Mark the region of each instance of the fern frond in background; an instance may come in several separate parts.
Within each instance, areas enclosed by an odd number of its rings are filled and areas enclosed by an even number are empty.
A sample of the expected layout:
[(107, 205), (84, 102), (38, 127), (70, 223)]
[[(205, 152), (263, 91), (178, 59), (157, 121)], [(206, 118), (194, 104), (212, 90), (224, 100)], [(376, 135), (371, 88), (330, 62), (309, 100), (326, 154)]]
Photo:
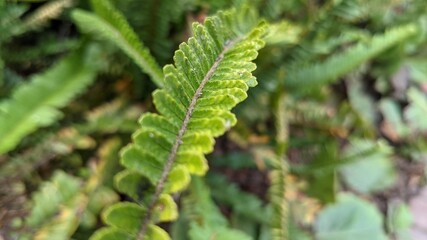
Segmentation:
[(23, 20), (23, 27), (21, 31), (25, 32), (31, 30), (37, 29), (44, 25), (50, 20), (59, 16), (63, 12), (65, 8), (69, 8), (74, 4), (74, 0), (56, 0), (48, 2), (40, 7), (30, 15)]
[(238, 230), (232, 229), (227, 226), (228, 224), (226, 219), (215, 205), (211, 198), (208, 186), (202, 182), (204, 180), (198, 177), (194, 177), (189, 188), (189, 194), (183, 198), (183, 212), (189, 219), (189, 239), (194, 240), (208, 240), (213, 238), (227, 240), (232, 240), (237, 239), (248, 240), (252, 239), (251, 237)]
[[(285, 155), (287, 150), (289, 134), (288, 117), (286, 113), (287, 111), (285, 103), (285, 94), (283, 89), (279, 88), (273, 98), (273, 113), (275, 121), (276, 135), (276, 155), (271, 159), (272, 163), (272, 169), (270, 173), (270, 178), (271, 184), (269, 190), (271, 206), (272, 206), (272, 221), (271, 225), (272, 231), (272, 240), (289, 240), (289, 204), (286, 198), (286, 181), (288, 173), (288, 163)], [(283, 73), (278, 75), (283, 76)]]
[[(174, 53), (175, 66), (169, 64), (164, 68), (165, 78), (165, 89), (155, 91), (153, 95), (155, 104), (160, 114), (144, 114), (140, 120), (141, 128), (133, 135), (134, 143), (125, 148), (122, 155), (122, 163), (127, 169), (116, 176), (117, 188), (131, 196), (142, 205), (123, 203), (111, 207), (104, 215), (104, 219), (111, 227), (103, 229), (94, 235), (92, 239), (105, 239), (114, 236), (118, 239), (141, 239), (150, 238), (167, 239), (167, 233), (152, 223), (177, 219), (176, 206), (169, 194), (179, 191), (186, 187), (190, 180), (190, 174), (204, 175), (207, 169), (206, 161), (203, 155), (213, 150), (214, 137), (221, 135), (237, 122), (230, 109), (246, 98), (248, 87), (256, 85), (256, 79), (249, 73), (255, 69), (255, 65), (251, 62), (257, 55), (257, 50), (263, 46), (262, 36), (264, 31), (264, 26), (257, 27), (257, 18), (254, 12), (248, 8), (219, 13), (216, 17), (207, 18), (204, 25), (193, 23), (193, 36), (188, 42), (180, 45), (180, 49)], [(129, 219), (131, 225), (123, 229), (123, 222), (119, 221), (119, 217)], [(141, 183), (145, 186), (141, 191)]]
[(153, 55), (160, 64), (165, 64), (172, 61), (174, 47), (177, 36), (171, 36), (171, 30), (175, 27), (179, 27), (178, 23), (182, 23), (184, 19), (184, 13), (190, 2), (186, 1), (165, 0), (161, 1), (153, 0), (146, 0), (142, 1), (136, 0), (126, 0), (122, 1), (116, 1), (117, 8), (121, 10), (125, 16), (129, 16), (128, 21), (142, 40), (145, 45), (149, 48)]
[(72, 6), (74, 0), (57, 0), (46, 3), (33, 12), (22, 20), (19, 19), (24, 13), (27, 9), (24, 5), (8, 5), (1, 7), (0, 11), (0, 18), (2, 19), (0, 24), (0, 28), (3, 34), (0, 38), (0, 43), (10, 40), (14, 36), (20, 35), (29, 31), (38, 29), (47, 23), (52, 19), (56, 18), (67, 8)]
[[(265, 240), (356, 239), (366, 235), (368, 239), (408, 238), (421, 210), (414, 211), (413, 225), (409, 217), (415, 195), (426, 187), (427, 126), (423, 118), (427, 110), (427, 0), (286, 0), (94, 0), (88, 1), (66, 0), (0, 1), (0, 239), (75, 240), (135, 240), (242, 239)], [(269, 20), (268, 28), (260, 18)]]
[[(27, 219), (26, 224), (31, 227), (40, 226), (54, 217), (61, 205), (72, 206), (78, 202), (72, 203), (75, 198), (75, 193), (79, 191), (81, 183), (78, 179), (71, 176), (61, 171), (57, 171), (53, 176), (51, 182), (48, 182), (43, 185), (38, 193), (34, 194), (33, 198), (34, 206), (31, 210), (31, 212)], [(73, 226), (75, 224), (70, 218), (74, 217), (77, 212), (73, 211), (74, 212), (64, 212), (65, 216), (60, 216), (58, 220), (63, 219), (55, 224), (62, 225), (59, 229), (66, 232), (64, 233), (58, 232), (55, 234), (51, 232), (52, 235), (40, 236), (35, 235), (35, 239), (47, 239), (46, 237), (53, 239), (56, 237), (58, 239), (65, 239), (64, 237), (71, 235)], [(83, 199), (77, 199), (80, 201)]]
[(33, 194), (32, 207), (31, 212), (24, 222), (25, 226), (30, 232), (21, 236), (20, 239), (52, 240), (69, 239), (74, 233), (78, 226), (92, 225), (96, 224), (96, 215), (106, 206), (110, 205), (118, 200), (117, 194), (111, 189), (112, 185), (110, 181), (118, 164), (117, 154), (121, 145), (119, 139), (110, 139), (99, 149), (98, 156), (100, 159), (97, 164), (93, 164), (91, 175), (85, 183), (80, 179), (60, 171), (55, 172), (50, 181), (43, 184), (39, 191)]
[(51, 69), (42, 74), (33, 77), (31, 83), (20, 86), (14, 92), (11, 99), (5, 100), (0, 103), (0, 142), (0, 154), (4, 153), (13, 149), (19, 142), (24, 137), (40, 127), (48, 126), (61, 116), (61, 113), (56, 109), (64, 106), (74, 97), (85, 89), (95, 78), (99, 63), (95, 63), (90, 59), (98, 55), (95, 45), (86, 49), (86, 51), (81, 51), (64, 59)]
[(304, 91), (312, 89), (337, 80), (341, 76), (348, 73), (367, 61), (393, 46), (397, 45), (406, 39), (413, 36), (417, 33), (417, 26), (412, 24), (405, 26), (397, 27), (388, 31), (384, 34), (375, 36), (367, 43), (360, 43), (355, 46), (351, 47), (343, 53), (335, 55), (331, 57), (322, 63), (319, 63), (309, 67), (290, 69), (284, 81), (285, 87), (292, 89), (304, 89)]
[(82, 30), (96, 35), (108, 40), (124, 51), (128, 56), (134, 60), (136, 64), (140, 67), (142, 71), (148, 74), (153, 82), (159, 87), (163, 87), (163, 74), (158, 64), (150, 52), (139, 39), (137, 35), (129, 25), (124, 16), (114, 8), (114, 7), (109, 1), (103, 0), (92, 0), (91, 3), (97, 15), (81, 10), (74, 10), (72, 14), (73, 19)]

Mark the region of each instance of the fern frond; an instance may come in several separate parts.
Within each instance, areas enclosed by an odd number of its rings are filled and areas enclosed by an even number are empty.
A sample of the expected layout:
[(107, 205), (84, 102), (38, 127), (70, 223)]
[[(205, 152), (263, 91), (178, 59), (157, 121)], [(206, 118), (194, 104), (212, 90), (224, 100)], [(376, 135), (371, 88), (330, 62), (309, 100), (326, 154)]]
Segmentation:
[(285, 87), (295, 89), (297, 88), (307, 90), (312, 89), (331, 82), (338, 80), (339, 77), (348, 73), (362, 64), (383, 52), (393, 46), (402, 42), (410, 37), (414, 36), (417, 32), (417, 26), (410, 24), (403, 26), (394, 28), (384, 34), (373, 37), (369, 43), (360, 43), (350, 48), (343, 53), (332, 56), (324, 62), (309, 67), (292, 69), (288, 72), (284, 82)]
[(266, 210), (263, 206), (263, 202), (258, 197), (247, 192), (243, 191), (235, 184), (227, 181), (226, 177), (220, 174), (209, 173), (207, 176), (207, 182), (211, 188), (212, 195), (216, 201), (231, 207), (233, 212), (247, 219), (253, 220), (259, 223), (268, 224), (270, 223), (266, 213)]
[[(23, 4), (11, 4), (7, 5), (0, 5), (0, 30), (2, 34), (0, 36), (0, 42), (5, 42), (11, 38), (11, 37), (20, 33), (21, 33), (22, 26), (20, 18), (28, 9), (28, 6)], [(4, 4), (2, 1), (0, 4)]]
[[(118, 194), (108, 187), (112, 174), (116, 172), (118, 161), (117, 157), (121, 144), (119, 139), (111, 139), (106, 141), (97, 154), (99, 159), (98, 164), (93, 164), (93, 172), (91, 172), (90, 177), (85, 183), (77, 178), (60, 171), (55, 172), (51, 180), (43, 184), (40, 190), (33, 195), (33, 206), (30, 214), (26, 220), (26, 227), (34, 231), (33, 235), (35, 240), (65, 240), (71, 237), (79, 225), (87, 223), (87, 220), (91, 215), (94, 220), (98, 212), (107, 205), (111, 205), (118, 200)], [(96, 221), (91, 224), (95, 225)]]
[(276, 154), (272, 160), (272, 166), (273, 168), (270, 173), (270, 178), (271, 184), (269, 190), (270, 199), (273, 213), (272, 218), (271, 227), (272, 233), (271, 231), (272, 240), (289, 240), (289, 233), (288, 229), (289, 225), (288, 221), (289, 219), (289, 204), (285, 196), (286, 190), (286, 179), (288, 172), (288, 165), (286, 157), (286, 153), (288, 142), (289, 129), (288, 124), (288, 120), (286, 112), (285, 97), (284, 92), (282, 87), (279, 87), (273, 99), (275, 124), (276, 132)]
[(77, 53), (65, 58), (61, 62), (44, 73), (33, 77), (30, 83), (23, 85), (16, 89), (11, 98), (0, 103), (0, 154), (4, 153), (14, 148), (23, 137), (40, 127), (49, 125), (61, 116), (61, 113), (56, 109), (64, 106), (75, 96), (86, 88), (95, 78), (98, 67), (90, 58), (96, 57), (95, 53), (93, 48), (89, 48), (85, 54), (81, 50)]
[(73, 4), (73, 0), (57, 0), (55, 1), (51, 1), (46, 3), (40, 7), (30, 15), (23, 20), (23, 31), (33, 30), (42, 26), (48, 22), (50, 20), (57, 17), (63, 12), (65, 8), (71, 7)]
[[(207, 170), (207, 164), (204, 154), (213, 151), (214, 138), (221, 135), (236, 123), (236, 117), (229, 111), (236, 105), (247, 97), (246, 91), (257, 83), (251, 72), (257, 67), (251, 61), (256, 58), (258, 49), (262, 47), (264, 43), (261, 39), (265, 29), (264, 24), (257, 26), (258, 21), (255, 12), (245, 8), (220, 13), (216, 16), (207, 18), (204, 25), (193, 23), (194, 37), (190, 38), (187, 43), (183, 43), (174, 55), (175, 65), (164, 66), (165, 88), (153, 92), (154, 102), (159, 114), (149, 113), (143, 115), (140, 120), (141, 127), (133, 136), (134, 143), (125, 148), (122, 153), (122, 163), (127, 169), (116, 176), (116, 184), (119, 190), (135, 198), (141, 205), (123, 203), (111, 207), (103, 217), (110, 227), (99, 232), (91, 239), (107, 239), (113, 235), (117, 239), (168, 239), (167, 234), (153, 223), (173, 220), (177, 217), (176, 206), (169, 194), (179, 191), (186, 187), (190, 180), (190, 174), (204, 175)], [(123, 218), (132, 223), (132, 227), (123, 229)]]
[(83, 31), (95, 34), (113, 43), (127, 54), (141, 69), (141, 70), (149, 75), (154, 83), (159, 87), (163, 87), (163, 74), (158, 64), (150, 52), (139, 39), (137, 35), (129, 25), (124, 16), (118, 11), (114, 7), (108, 0), (92, 0), (92, 5), (97, 15), (81, 10), (74, 10), (72, 13), (72, 17), (74, 21)]
[(285, 240), (289, 239), (288, 225), (289, 215), (289, 204), (285, 197), (286, 183), (286, 176), (288, 173), (288, 166), (286, 160), (282, 158), (278, 158), (273, 161), (273, 165), (274, 169), (270, 173), (270, 178), (271, 184), (269, 190), (270, 197), (273, 213), (271, 225), (272, 233), (272, 240)]
[(181, 19), (185, 9), (186, 1), (166, 0), (159, 1), (155, 0), (136, 1), (134, 0), (123, 0), (121, 1), (117, 1), (117, 8), (121, 9), (128, 18), (129, 23), (134, 27), (135, 31), (140, 37), (144, 43), (150, 50), (159, 62), (164, 64), (169, 62), (173, 54), (173, 46), (172, 38), (170, 35), (170, 31), (173, 23)]
[(239, 239), (240, 240), (249, 240), (253, 238), (240, 231), (233, 229), (227, 226), (228, 222), (214, 203), (211, 198), (208, 185), (204, 184), (201, 178), (195, 177), (192, 181), (189, 191), (191, 193), (183, 199), (183, 208), (184, 214), (188, 215), (190, 228), (189, 233), (189, 238), (192, 240), (208, 240), (212, 239), (231, 240)]
[(42, 225), (47, 220), (52, 218), (58, 210), (61, 205), (65, 205), (70, 204), (74, 197), (76, 192), (78, 192), (81, 184), (80, 180), (65, 173), (61, 171), (57, 171), (53, 176), (51, 181), (44, 183), (38, 192), (33, 195), (33, 207), (29, 216), (26, 220), (26, 224), (31, 227), (37, 227)]

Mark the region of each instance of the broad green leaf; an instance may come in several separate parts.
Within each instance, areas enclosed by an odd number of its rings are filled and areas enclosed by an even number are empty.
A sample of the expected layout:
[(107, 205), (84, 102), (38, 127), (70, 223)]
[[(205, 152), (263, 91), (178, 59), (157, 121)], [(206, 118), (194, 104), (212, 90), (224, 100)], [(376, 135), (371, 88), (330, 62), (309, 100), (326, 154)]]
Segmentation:
[(410, 88), (407, 93), (407, 96), (409, 101), (409, 105), (405, 110), (405, 119), (409, 122), (409, 126), (415, 131), (415, 130), (426, 131), (427, 129), (427, 121), (425, 121), (425, 117), (427, 113), (427, 98), (426, 94), (415, 88)]
[(390, 132), (388, 137), (389, 137), (393, 140), (399, 140), (397, 139), (393, 139), (395, 135), (396, 137), (397, 138), (406, 136), (409, 132), (409, 128), (408, 127), (403, 121), (402, 112), (398, 105), (398, 103), (389, 98), (385, 98), (380, 101), (379, 106), (380, 109), (383, 115), (385, 120), (384, 124), (389, 124), (390, 127), (390, 131), (394, 131), (391, 134)]
[(417, 58), (409, 59), (407, 63), (410, 69), (411, 73), (411, 78), (417, 82), (421, 83), (425, 83), (427, 80), (427, 58), (426, 60), (423, 56), (422, 58)]
[(318, 240), (358, 240), (362, 239), (377, 240), (386, 240), (387, 238), (383, 229), (383, 221), (381, 213), (376, 208), (374, 205), (351, 194), (343, 194), (338, 197), (337, 203), (328, 206), (320, 212), (314, 226), (316, 238)]
[[(353, 189), (362, 193), (367, 193), (375, 191), (379, 191), (391, 186), (395, 181), (397, 176), (396, 171), (391, 158), (392, 149), (386, 142), (382, 141), (375, 142), (370, 140), (353, 139), (344, 151), (343, 153), (343, 157), (351, 160), (350, 162), (340, 167), (339, 171), (344, 181)], [(369, 151), (369, 154), (361, 154)]]
[(191, 240), (210, 240), (214, 239), (223, 240), (237, 240), (235, 239), (244, 240), (251, 240), (252, 238), (240, 231), (236, 230), (229, 229), (222, 227), (216, 229), (204, 228), (196, 224), (191, 224), (190, 228), (191, 228), (189, 233), (190, 237)]
[(395, 235), (397, 240), (412, 240), (410, 229), (413, 222), (413, 218), (409, 208), (405, 203), (399, 202), (391, 202), (388, 204), (387, 215), (387, 226), (390, 232)]

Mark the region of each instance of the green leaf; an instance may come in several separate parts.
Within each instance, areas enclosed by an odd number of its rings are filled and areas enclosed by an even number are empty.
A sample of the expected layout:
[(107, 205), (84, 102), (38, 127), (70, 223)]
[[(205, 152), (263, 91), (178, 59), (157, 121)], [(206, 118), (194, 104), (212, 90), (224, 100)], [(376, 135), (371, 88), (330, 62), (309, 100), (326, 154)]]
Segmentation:
[(178, 208), (176, 204), (171, 196), (167, 194), (162, 194), (159, 198), (157, 205), (155, 207), (157, 208), (155, 214), (158, 215), (158, 220), (162, 222), (165, 221), (172, 221), (177, 219), (178, 215)]
[(407, 93), (409, 104), (405, 110), (405, 111), (404, 115), (406, 120), (409, 122), (409, 126), (414, 130), (426, 131), (427, 129), (427, 121), (424, 120), (427, 112), (427, 99), (426, 94), (415, 88), (410, 88)]
[(190, 220), (189, 238), (193, 240), (205, 240), (213, 239), (230, 240), (237, 239), (248, 240), (253, 239), (246, 234), (238, 230), (229, 228), (227, 221), (213, 202), (210, 196), (210, 192), (208, 186), (203, 183), (202, 179), (195, 177), (191, 183), (190, 194), (183, 199), (183, 206), (185, 214), (189, 216)]
[[(391, 159), (392, 149), (386, 142), (382, 141), (374, 142), (369, 140), (353, 139), (348, 147), (343, 151), (344, 158), (351, 158), (352, 161), (340, 167), (340, 173), (346, 183), (353, 189), (362, 193), (367, 193), (375, 191), (379, 191), (391, 186), (395, 182), (397, 175)], [(360, 155), (364, 152), (366, 152), (371, 149), (373, 150), (367, 155)]]
[(146, 240), (167, 240), (171, 240), (167, 232), (161, 228), (155, 225), (149, 225), (148, 228), (147, 232), (147, 236), (143, 239)]
[(146, 210), (141, 206), (137, 204), (128, 202), (122, 202), (111, 206), (102, 214), (104, 222), (111, 226), (115, 226), (115, 227), (131, 234), (135, 234), (137, 233), (142, 222), (143, 217)]
[(386, 240), (387, 238), (383, 229), (383, 221), (381, 213), (376, 208), (374, 205), (353, 195), (347, 194), (343, 194), (338, 197), (337, 203), (328, 206), (320, 212), (315, 223), (315, 231), (316, 239), (321, 240), (358, 240), (362, 239), (377, 240)]
[[(256, 12), (248, 7), (244, 7), (238, 10), (234, 9), (226, 12), (221, 12), (216, 16), (207, 18), (204, 25), (195, 22), (192, 27), (194, 36), (189, 39), (187, 43), (182, 43), (174, 56), (174, 65), (168, 65), (164, 67), (165, 85), (163, 89), (156, 90), (153, 94), (153, 101), (159, 114), (150, 113), (143, 115), (140, 120), (141, 128), (132, 135), (133, 143), (123, 150), (121, 162), (128, 168), (116, 176), (116, 184), (119, 190), (128, 194), (148, 209), (138, 235), (146, 236), (148, 224), (159, 221), (174, 220), (177, 216), (177, 210), (171, 196), (165, 194), (180, 191), (190, 183), (190, 174), (202, 175), (206, 172), (207, 166), (204, 154), (213, 151), (214, 137), (221, 135), (236, 123), (236, 118), (229, 110), (247, 97), (246, 90), (257, 83), (251, 72), (255, 69), (255, 65), (250, 62), (257, 57), (257, 51), (265, 44), (261, 39), (265, 31), (265, 23), (258, 24)], [(157, 207), (166, 203), (163, 212), (158, 212)]]
[(131, 238), (130, 237), (126, 232), (116, 228), (108, 227), (104, 227), (106, 228), (102, 228), (95, 232), (95, 234), (90, 237), (90, 240), (128, 240)]
[(140, 201), (145, 195), (153, 192), (154, 191), (152, 183), (147, 178), (140, 174), (134, 171), (129, 170), (125, 170), (120, 172), (116, 175), (114, 179), (116, 188), (121, 192), (127, 194), (135, 200)]
[(67, 174), (61, 171), (56, 171), (50, 181), (43, 184), (40, 190), (33, 195), (33, 204), (30, 215), (26, 218), (25, 225), (26, 227), (35, 231), (32, 234), (33, 239), (38, 240), (64, 240), (69, 239), (77, 227), (79, 222), (79, 213), (86, 204), (86, 197), (78, 194), (81, 187), (81, 183), (78, 179)]
[(179, 191), (187, 187), (191, 179), (190, 175), (186, 168), (182, 165), (178, 165), (172, 170), (171, 171), (168, 177), (165, 187), (165, 192), (172, 193)]
[(29, 226), (39, 226), (45, 221), (51, 218), (58, 210), (60, 205), (66, 204), (67, 202), (71, 200), (80, 187), (80, 181), (77, 179), (61, 171), (56, 171), (53, 176), (50, 182), (44, 183), (38, 192), (33, 195), (33, 206), (29, 215), (26, 222)]
[(391, 130), (398, 135), (396, 136), (398, 137), (402, 137), (406, 136), (409, 132), (409, 130), (408, 126), (404, 123), (402, 115), (402, 111), (399, 106), (397, 102), (389, 98), (384, 98), (379, 102), (379, 107), (383, 115), (385, 120), (385, 124), (390, 124)]
[(97, 49), (92, 46), (83, 51), (80, 51), (65, 58), (44, 73), (32, 77), (29, 83), (19, 86), (13, 93), (11, 98), (0, 103), (0, 154), (4, 153), (13, 149), (19, 142), (24, 137), (40, 127), (48, 126), (57, 120), (62, 115), (57, 109), (64, 106), (87, 87), (95, 78), (98, 67), (92, 59), (97, 57), (99, 53)]
[(207, 181), (211, 189), (212, 195), (214, 199), (220, 203), (231, 207), (234, 213), (241, 215), (246, 219), (254, 220), (259, 223), (263, 223), (265, 224), (269, 223), (269, 219), (267, 219), (266, 211), (263, 206), (263, 202), (256, 196), (250, 193), (242, 191), (236, 184), (231, 182), (227, 181), (226, 177), (220, 174), (210, 173), (207, 176)]
[(411, 79), (412, 79), (417, 82), (421, 83), (425, 83), (427, 80), (427, 59), (426, 59), (423, 57), (419, 58), (415, 58), (409, 59), (407, 63), (410, 69), (411, 75)]
[(361, 43), (349, 48), (342, 53), (336, 54), (322, 62), (308, 67), (300, 67), (292, 69), (288, 72), (287, 76), (284, 82), (285, 87), (293, 89), (298, 88), (304, 91), (318, 87), (322, 85), (336, 81), (342, 76), (355, 69), (367, 61), (377, 56), (386, 50), (417, 34), (418, 30), (417, 26), (413, 24), (396, 27), (391, 29), (382, 35), (375, 36), (367, 43)]
[[(321, 149), (320, 153), (316, 155), (314, 159), (309, 163), (307, 168), (312, 171), (308, 171), (307, 181), (312, 183), (308, 185), (307, 193), (325, 203), (329, 203), (335, 201), (337, 188), (337, 181), (336, 166), (333, 164), (336, 163), (338, 158), (337, 154), (338, 150), (337, 149), (338, 147), (336, 141), (328, 141), (325, 143), (317, 143), (321, 145)], [(321, 168), (317, 170), (318, 166), (328, 166), (325, 168)]]
[(411, 226), (413, 223), (413, 218), (409, 208), (405, 203), (401, 202), (392, 202), (388, 204), (387, 215), (387, 226), (390, 232), (393, 233), (397, 240), (410, 240), (412, 239), (410, 231)]
[(97, 15), (81, 10), (74, 10), (71, 15), (75, 23), (85, 32), (92, 33), (105, 39), (113, 43), (127, 54), (141, 69), (141, 70), (149, 75), (154, 83), (159, 87), (163, 87), (163, 76), (160, 68), (154, 58), (140, 40), (137, 35), (130, 26), (123, 15), (107, 0), (93, 0), (91, 1)]
[(362, 75), (355, 73), (347, 77), (346, 81), (348, 98), (351, 106), (369, 130), (373, 128), (378, 119), (377, 111), (376, 111), (374, 99), (370, 95), (366, 93), (366, 90), (362, 82)]

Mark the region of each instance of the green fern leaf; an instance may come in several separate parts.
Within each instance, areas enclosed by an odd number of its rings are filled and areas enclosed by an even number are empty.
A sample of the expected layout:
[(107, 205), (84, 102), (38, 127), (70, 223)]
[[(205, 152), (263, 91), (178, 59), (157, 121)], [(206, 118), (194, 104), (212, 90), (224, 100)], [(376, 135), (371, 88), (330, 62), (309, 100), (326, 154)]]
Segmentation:
[(348, 73), (367, 61), (378, 55), (391, 47), (396, 45), (413, 36), (418, 32), (417, 27), (413, 24), (403, 26), (394, 28), (384, 34), (373, 37), (371, 41), (367, 43), (360, 43), (350, 48), (343, 53), (332, 56), (324, 62), (305, 68), (292, 68), (288, 73), (284, 83), (287, 88), (309, 90), (331, 82)]
[(191, 240), (207, 240), (211, 239), (232, 240), (236, 239), (243, 240), (249, 240), (253, 238), (238, 230), (228, 227), (228, 222), (214, 203), (210, 195), (209, 187), (203, 182), (201, 178), (197, 177), (191, 181), (190, 194), (183, 199), (183, 210), (190, 220), (189, 226), (190, 224), (189, 236)]
[[(220, 13), (216, 16), (207, 18), (204, 25), (193, 23), (194, 36), (180, 46), (174, 57), (175, 65), (164, 66), (165, 88), (153, 92), (154, 102), (159, 114), (147, 113), (140, 118), (141, 127), (133, 136), (133, 143), (123, 150), (121, 162), (127, 169), (116, 176), (116, 184), (119, 190), (133, 197), (141, 205), (136, 205), (143, 211), (147, 209), (137, 235), (128, 231), (125, 239), (156, 239), (150, 233), (157, 222), (174, 220), (177, 216), (174, 212), (175, 204), (169, 194), (182, 190), (187, 186), (190, 180), (190, 174), (204, 175), (207, 170), (205, 155), (213, 150), (214, 138), (221, 135), (236, 123), (236, 117), (229, 111), (236, 105), (247, 97), (246, 91), (257, 83), (251, 72), (257, 67), (251, 61), (257, 57), (257, 51), (265, 44), (261, 39), (265, 30), (265, 24), (258, 25), (257, 15), (248, 8), (243, 8), (239, 11), (233, 10)], [(103, 234), (97, 233), (92, 239), (108, 239), (109, 236), (124, 233), (118, 224), (108, 220), (113, 216), (106, 214), (105, 219), (110, 226)]]
[(78, 222), (75, 221), (76, 215), (79, 210), (78, 206), (84, 201), (79, 194), (76, 198), (75, 192), (78, 192), (81, 186), (81, 182), (76, 178), (69, 175), (61, 171), (56, 171), (50, 181), (43, 184), (39, 192), (36, 192), (33, 196), (33, 206), (30, 214), (26, 220), (26, 227), (36, 230), (32, 239), (41, 240), (49, 240), (58, 239), (56, 240), (68, 239), (74, 231)]
[(40, 127), (49, 125), (59, 118), (62, 114), (56, 109), (65, 106), (73, 97), (84, 90), (95, 78), (98, 67), (90, 58), (96, 57), (98, 53), (93, 51), (96, 48), (88, 48), (86, 54), (80, 51), (64, 59), (58, 64), (42, 74), (33, 77), (30, 83), (17, 88), (10, 99), (0, 103), (0, 154), (4, 153), (14, 148), (23, 137)]
[(181, 20), (185, 12), (188, 2), (184, 1), (168, 0), (164, 0), (160, 1), (156, 0), (147, 0), (141, 1), (127, 0), (115, 1), (117, 7), (121, 10), (128, 19), (129, 22), (144, 43), (150, 50), (155, 58), (162, 64), (169, 63), (173, 53), (173, 36), (170, 37), (172, 25)]
[(286, 97), (284, 93), (283, 87), (280, 83), (273, 100), (274, 106), (273, 112), (275, 121), (276, 135), (276, 153), (271, 160), (273, 169), (270, 173), (270, 177), (271, 185), (269, 189), (270, 198), (273, 216), (272, 215), (271, 228), (271, 240), (289, 240), (289, 235), (288, 223), (289, 215), (289, 204), (286, 198), (286, 188), (287, 186), (286, 179), (288, 172), (288, 166), (286, 156), (289, 134), (289, 127), (287, 109), (285, 105), (286, 101)]
[(73, 0), (54, 0), (56, 1), (51, 1), (46, 3), (40, 7), (23, 20), (23, 28), (22, 30), (23, 32), (36, 29), (39, 28), (44, 25), (50, 20), (54, 18), (56, 18), (63, 12), (65, 8), (71, 7), (73, 4)]
[(154, 83), (159, 87), (163, 87), (163, 75), (161, 70), (156, 61), (149, 51), (139, 39), (136, 33), (132, 29), (122, 14), (114, 8), (114, 7), (108, 0), (93, 0), (91, 1), (97, 15), (81, 10), (74, 10), (72, 13), (72, 17), (74, 21), (83, 31), (95, 34), (113, 43), (127, 54), (143, 71), (149, 75)]

